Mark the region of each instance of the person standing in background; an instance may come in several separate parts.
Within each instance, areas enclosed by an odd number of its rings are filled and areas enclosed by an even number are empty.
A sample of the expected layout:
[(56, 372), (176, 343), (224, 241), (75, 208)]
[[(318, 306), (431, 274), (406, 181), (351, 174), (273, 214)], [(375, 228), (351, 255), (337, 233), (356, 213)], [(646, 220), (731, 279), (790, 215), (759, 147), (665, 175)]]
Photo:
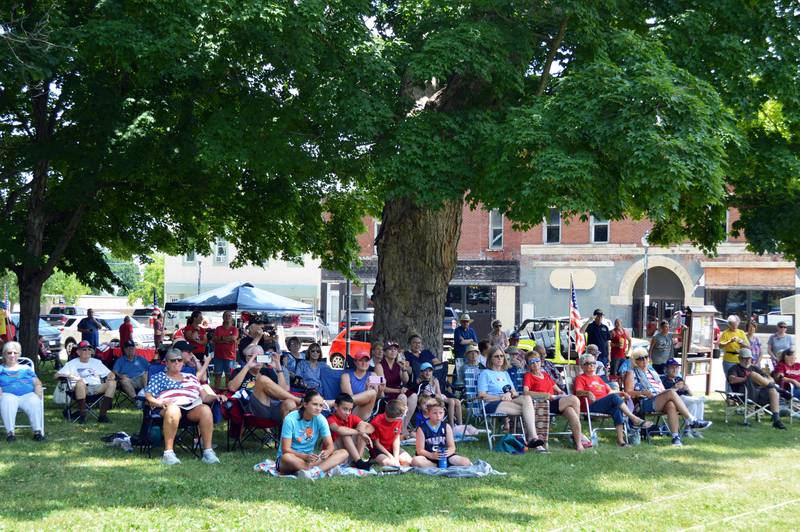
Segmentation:
[(614, 327), (611, 331), (611, 366), (610, 371), (612, 376), (619, 376), (619, 368), (623, 361), (628, 357), (631, 347), (631, 338), (628, 332), (623, 328), (621, 319), (617, 318), (614, 323)]

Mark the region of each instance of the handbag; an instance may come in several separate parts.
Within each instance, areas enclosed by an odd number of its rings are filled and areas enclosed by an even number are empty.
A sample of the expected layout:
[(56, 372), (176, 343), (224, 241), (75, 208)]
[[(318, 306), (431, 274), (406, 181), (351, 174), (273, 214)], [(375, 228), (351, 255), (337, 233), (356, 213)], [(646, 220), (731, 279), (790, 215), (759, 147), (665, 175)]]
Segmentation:
[(67, 393), (67, 388), (68, 384), (64, 382), (59, 382), (55, 388), (53, 394), (53, 400), (55, 404), (60, 405), (67, 405), (69, 401)]

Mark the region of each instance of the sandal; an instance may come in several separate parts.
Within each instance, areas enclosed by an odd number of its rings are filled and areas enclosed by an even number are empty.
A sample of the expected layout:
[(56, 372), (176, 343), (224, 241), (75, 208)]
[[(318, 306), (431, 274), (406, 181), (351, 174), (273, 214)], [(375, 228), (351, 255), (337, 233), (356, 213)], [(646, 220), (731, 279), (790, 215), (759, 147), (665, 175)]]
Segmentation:
[(639, 429), (650, 429), (655, 424), (651, 421), (645, 420), (641, 420), (641, 422), (637, 424), (633, 424), (633, 427)]
[(538, 439), (533, 439), (528, 441), (527, 443), (527, 447), (535, 449), (540, 447), (544, 448), (546, 443), (542, 440), (537, 438)]

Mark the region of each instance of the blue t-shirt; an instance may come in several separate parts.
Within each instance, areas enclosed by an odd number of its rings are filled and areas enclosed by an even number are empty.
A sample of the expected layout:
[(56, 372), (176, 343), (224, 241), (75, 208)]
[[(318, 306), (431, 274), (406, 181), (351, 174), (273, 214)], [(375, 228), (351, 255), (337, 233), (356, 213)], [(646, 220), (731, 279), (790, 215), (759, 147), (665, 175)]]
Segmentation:
[(468, 346), (460, 344), (462, 340), (467, 339), (473, 340), (476, 346), (478, 343), (478, 339), (476, 331), (469, 325), (465, 331), (461, 325), (454, 330), (454, 338), (455, 356), (459, 358), (464, 357)]
[(115, 363), (112, 370), (117, 374), (125, 375), (130, 378), (135, 378), (148, 371), (149, 362), (141, 356), (135, 356), (133, 360), (129, 361), (126, 356), (121, 356)]
[(320, 439), (331, 435), (327, 420), (321, 414), (314, 417), (308, 421), (302, 418), (299, 411), (293, 411), (284, 418), (281, 431), (281, 441), (277, 455), (277, 461), (283, 453), (283, 439), (288, 438), (292, 440), (291, 449), (300, 453), (312, 453)]
[(21, 366), (16, 370), (10, 370), (4, 366), (0, 365), (0, 387), (3, 393), (7, 393), (17, 396), (22, 396), (35, 391), (34, 382), (36, 378), (34, 370), (26, 366)]
[(97, 347), (99, 343), (99, 327), (95, 324), (96, 319), (91, 319), (87, 317), (78, 322), (77, 329), (87, 329), (91, 332), (81, 332), (82, 336), (82, 340), (89, 342), (93, 347)]
[(502, 395), (504, 392), (503, 388), (508, 385), (515, 390), (512, 380), (508, 372), (503, 370), (499, 371), (486, 369), (481, 372), (478, 378), (478, 392), (481, 393), (481, 392), (496, 396)]

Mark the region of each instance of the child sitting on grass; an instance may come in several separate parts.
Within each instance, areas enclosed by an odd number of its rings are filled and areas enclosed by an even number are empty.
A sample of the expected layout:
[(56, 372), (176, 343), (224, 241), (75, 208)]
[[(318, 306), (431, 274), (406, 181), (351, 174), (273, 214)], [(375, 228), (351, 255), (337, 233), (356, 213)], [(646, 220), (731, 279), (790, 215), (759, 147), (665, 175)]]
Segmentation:
[(427, 404), (428, 419), (420, 424), (416, 430), (416, 455), (411, 462), (413, 467), (437, 467), (441, 455), (447, 457), (447, 466), (472, 466), (471, 460), (456, 454), (456, 448), (452, 428), (443, 422), (445, 410), (443, 400), (436, 398), (431, 398)]
[(370, 436), (374, 431), (374, 427), (356, 415), (352, 413), (354, 405), (353, 398), (348, 394), (342, 393), (337, 396), (335, 402), (336, 408), (334, 413), (327, 418), (333, 438), (335, 449), (346, 449), (354, 467), (367, 470), (370, 466), (368, 461), (362, 459), (364, 450), (371, 442)]
[(388, 402), (385, 412), (375, 417), (371, 423), (375, 430), (371, 435), (374, 444), (370, 449), (370, 458), (377, 464), (383, 466), (407, 466), (411, 464), (411, 456), (400, 448), (400, 435), (402, 428), (403, 417), (406, 413), (406, 405), (401, 401), (396, 399)]

